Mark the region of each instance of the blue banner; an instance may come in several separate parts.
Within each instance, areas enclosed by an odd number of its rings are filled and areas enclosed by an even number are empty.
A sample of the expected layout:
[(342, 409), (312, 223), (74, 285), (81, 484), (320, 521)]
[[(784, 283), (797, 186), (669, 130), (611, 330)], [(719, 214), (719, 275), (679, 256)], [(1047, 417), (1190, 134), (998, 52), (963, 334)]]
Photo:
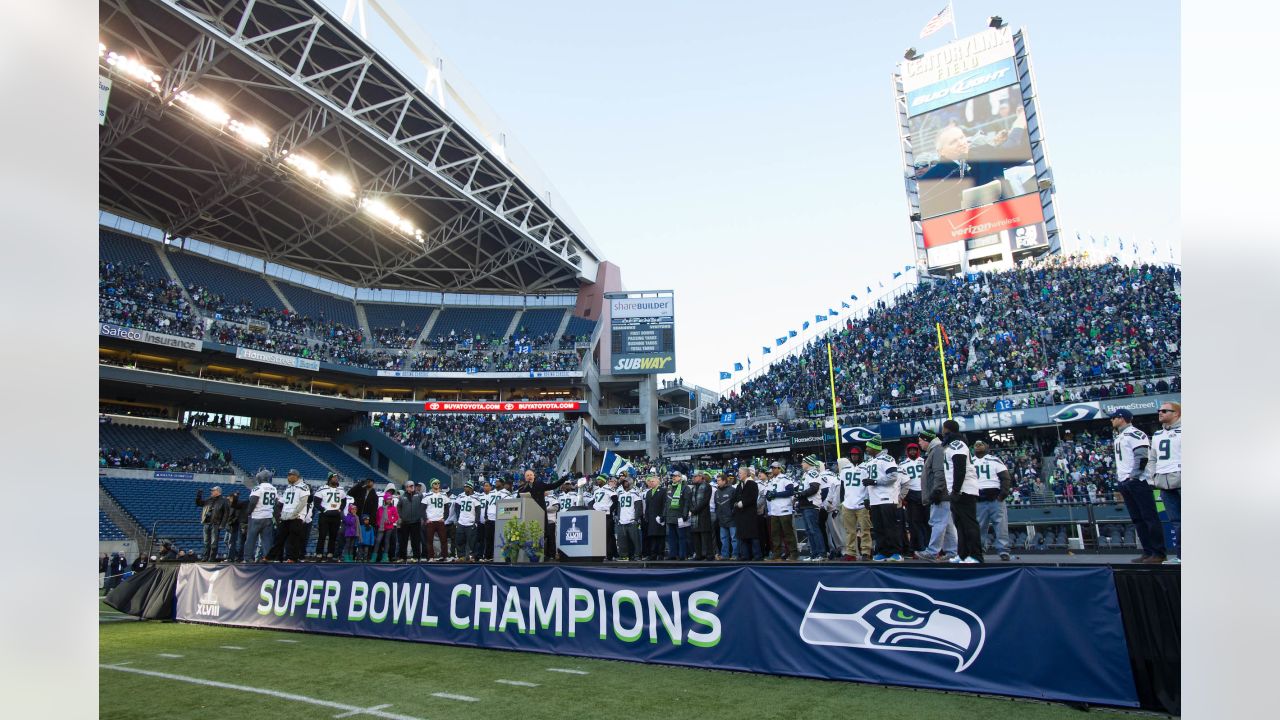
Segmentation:
[(581, 656), (1121, 706), (1138, 706), (1111, 570), (1106, 567), (919, 568), (752, 566), (628, 569), (546, 565), (425, 567), (354, 564), (191, 565), (180, 568), (176, 600), (178, 620)]
[(725, 412), (720, 414), (720, 423), (723, 425), (732, 425), (736, 423), (737, 416), (737, 412)]

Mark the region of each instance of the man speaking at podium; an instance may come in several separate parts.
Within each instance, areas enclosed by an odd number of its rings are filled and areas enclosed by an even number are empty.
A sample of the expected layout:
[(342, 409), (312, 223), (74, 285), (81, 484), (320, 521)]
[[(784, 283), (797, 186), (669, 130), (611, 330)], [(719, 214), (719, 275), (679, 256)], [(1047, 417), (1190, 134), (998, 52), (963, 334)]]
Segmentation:
[(532, 468), (528, 468), (524, 471), (523, 480), (516, 490), (516, 495), (527, 493), (530, 497), (544, 512), (544, 557), (548, 559), (554, 557), (555, 539), (552, 535), (552, 529), (546, 518), (546, 500), (545, 495), (548, 490), (552, 490), (558, 487), (570, 477), (568, 471), (563, 472), (560, 477), (559, 482), (541, 481), (537, 480), (537, 474)]

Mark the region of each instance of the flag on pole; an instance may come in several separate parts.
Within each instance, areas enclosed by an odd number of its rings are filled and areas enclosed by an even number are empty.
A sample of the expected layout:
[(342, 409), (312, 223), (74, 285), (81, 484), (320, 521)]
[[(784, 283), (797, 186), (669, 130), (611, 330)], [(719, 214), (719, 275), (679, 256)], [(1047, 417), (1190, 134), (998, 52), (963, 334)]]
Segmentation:
[(827, 320), (827, 316), (823, 315), (815, 315), (815, 322), (823, 322)]
[(951, 342), (945, 330), (946, 329), (939, 324), (939, 328), (944, 345), (950, 346)]
[(843, 309), (847, 309), (851, 307), (847, 302), (842, 302), (842, 307)]
[(919, 37), (922, 39), (927, 37), (953, 22), (952, 6), (949, 1), (946, 7), (934, 16), (921, 31)]
[(731, 373), (722, 371), (719, 374), (719, 380), (726, 380), (731, 378)]
[(788, 332), (788, 336), (792, 338), (797, 337), (798, 333), (797, 332), (793, 330), (789, 330)]
[(786, 342), (788, 338), (784, 336), (785, 337), (780, 337), (775, 339), (776, 346), (782, 346)]
[(872, 288), (869, 286), (867, 286), (866, 290), (867, 294), (871, 294), (872, 292)]
[(838, 316), (838, 313), (833, 309), (829, 308), (828, 313), (829, 316), (833, 317)]
[(850, 297), (851, 300), (857, 301), (858, 299), (856, 295), (857, 294), (851, 294)]
[(802, 331), (808, 329), (810, 325), (809, 321), (804, 321), (802, 325)]
[(902, 273), (900, 272), (894, 272), (892, 275), (893, 279), (897, 279), (897, 278), (901, 277)]
[(634, 475), (635, 469), (627, 459), (616, 454), (611, 451), (606, 450), (603, 456), (599, 474), (613, 477), (625, 469)]
[(912, 265), (907, 265), (905, 266), (904, 267), (904, 272), (906, 272), (912, 270), (914, 266)]
[(734, 366), (734, 370), (735, 372), (742, 371), (743, 367), (742, 363), (735, 363)]
[(762, 353), (765, 354), (771, 354), (771, 349), (766, 346), (762, 346)]

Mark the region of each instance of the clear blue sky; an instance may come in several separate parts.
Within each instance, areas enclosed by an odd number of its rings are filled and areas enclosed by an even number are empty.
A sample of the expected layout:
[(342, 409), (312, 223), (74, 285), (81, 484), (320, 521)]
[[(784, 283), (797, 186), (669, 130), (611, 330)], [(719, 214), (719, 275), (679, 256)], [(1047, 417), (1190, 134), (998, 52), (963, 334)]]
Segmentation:
[[(759, 364), (761, 345), (848, 297), (912, 262), (889, 77), (907, 46), (927, 51), (952, 40), (949, 27), (922, 41), (917, 34), (944, 0), (908, 0), (896, 3), (734, 1), (615, 3), (575, 1), (399, 0), (485, 100), (567, 200), (606, 258), (620, 266), (627, 289), (668, 288), (676, 290), (678, 375), (717, 390), (717, 373), (750, 356)], [(982, 30), (993, 13), (1028, 31), (1039, 89), (1046, 144), (1053, 164), (1062, 228), (1162, 238), (1178, 235), (1179, 145), (1179, 5), (1170, 1), (1080, 2), (958, 2), (955, 7), (961, 36)]]

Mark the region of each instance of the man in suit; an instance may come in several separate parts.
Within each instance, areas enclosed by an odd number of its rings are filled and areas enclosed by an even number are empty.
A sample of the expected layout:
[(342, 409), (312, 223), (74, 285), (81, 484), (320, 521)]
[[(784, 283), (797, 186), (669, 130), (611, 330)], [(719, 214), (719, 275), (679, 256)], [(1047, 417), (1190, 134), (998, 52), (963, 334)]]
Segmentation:
[(666, 530), (663, 524), (663, 511), (665, 507), (666, 492), (659, 484), (659, 478), (651, 473), (646, 479), (647, 488), (643, 497), (643, 516), (644, 548), (643, 559), (650, 560), (661, 559), (664, 555), (664, 545)]
[(738, 468), (737, 472), (739, 481), (738, 498), (734, 505), (733, 513), (738, 551), (737, 560), (761, 560), (763, 557), (759, 537), (759, 526), (757, 512), (757, 506), (759, 487), (753, 476), (752, 468), (744, 465)]

